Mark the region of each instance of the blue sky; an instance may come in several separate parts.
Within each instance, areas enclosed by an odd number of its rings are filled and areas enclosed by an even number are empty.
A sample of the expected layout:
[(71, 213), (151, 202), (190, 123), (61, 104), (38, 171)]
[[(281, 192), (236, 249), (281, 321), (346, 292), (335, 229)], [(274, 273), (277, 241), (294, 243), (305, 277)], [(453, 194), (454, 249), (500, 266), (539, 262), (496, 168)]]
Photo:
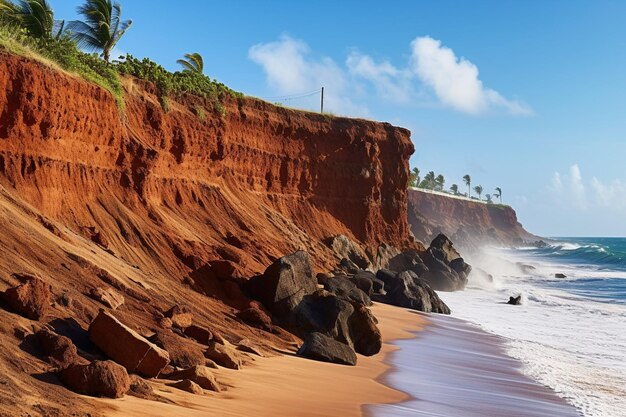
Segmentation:
[[(433, 170), (446, 176), (448, 186), (468, 173), (489, 192), (501, 186), (505, 202), (514, 205), (523, 224), (533, 232), (549, 236), (626, 236), (626, 117), (626, 1), (404, 1), (320, 1), (312, 2), (276, 1), (221, 1), (187, 0), (182, 8), (179, 2), (123, 0), (123, 14), (135, 22), (117, 48), (139, 57), (147, 56), (172, 70), (183, 52), (200, 52), (204, 57), (207, 74), (246, 94), (269, 98), (327, 87), (327, 108), (334, 113), (359, 116), (386, 121), (412, 129), (416, 152), (410, 162), (424, 171)], [(73, 19), (79, 0), (51, 0), (58, 18)], [(316, 98), (289, 101), (290, 106), (315, 107)]]

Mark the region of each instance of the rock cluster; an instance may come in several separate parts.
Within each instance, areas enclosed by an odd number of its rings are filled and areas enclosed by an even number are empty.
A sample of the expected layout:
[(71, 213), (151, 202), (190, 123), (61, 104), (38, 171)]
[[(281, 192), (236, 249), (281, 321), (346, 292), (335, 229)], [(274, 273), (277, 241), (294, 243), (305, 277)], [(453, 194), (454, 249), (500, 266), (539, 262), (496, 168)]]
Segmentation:
[[(347, 349), (366, 355), (373, 355), (380, 350), (382, 343), (380, 332), (376, 325), (376, 320), (366, 307), (372, 304), (369, 295), (357, 286), (347, 275), (330, 277), (325, 283), (325, 289), (319, 289), (307, 253), (302, 250), (279, 259), (267, 268), (264, 274), (253, 278), (246, 284), (245, 291), (249, 296), (262, 302), (281, 324), (303, 338), (312, 333), (318, 333), (345, 345)], [(373, 286), (360, 281), (360, 285), (368, 290)]]

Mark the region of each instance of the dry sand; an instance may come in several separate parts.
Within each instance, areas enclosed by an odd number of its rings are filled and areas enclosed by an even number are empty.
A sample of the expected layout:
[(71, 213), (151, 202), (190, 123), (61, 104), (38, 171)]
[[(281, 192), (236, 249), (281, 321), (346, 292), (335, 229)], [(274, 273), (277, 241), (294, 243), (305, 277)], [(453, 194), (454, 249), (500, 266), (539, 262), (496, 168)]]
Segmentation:
[(106, 414), (117, 416), (153, 416), (157, 415), (186, 416), (289, 416), (306, 417), (335, 415), (344, 417), (361, 416), (363, 405), (407, 401), (406, 394), (388, 387), (377, 381), (390, 367), (385, 360), (386, 356), (398, 348), (388, 343), (394, 340), (415, 337), (414, 332), (422, 329), (427, 320), (407, 310), (391, 306), (378, 304), (372, 309), (378, 319), (384, 342), (381, 354), (370, 357), (358, 356), (358, 363), (355, 367), (330, 364), (308, 360), (291, 355), (285, 355), (268, 358), (261, 358), (239, 371), (223, 369), (215, 371), (219, 381), (231, 387), (219, 394), (209, 393), (203, 396), (193, 395), (158, 383), (156, 393), (174, 402), (170, 404), (144, 400), (128, 396), (119, 400), (99, 400), (102, 404), (117, 410)]

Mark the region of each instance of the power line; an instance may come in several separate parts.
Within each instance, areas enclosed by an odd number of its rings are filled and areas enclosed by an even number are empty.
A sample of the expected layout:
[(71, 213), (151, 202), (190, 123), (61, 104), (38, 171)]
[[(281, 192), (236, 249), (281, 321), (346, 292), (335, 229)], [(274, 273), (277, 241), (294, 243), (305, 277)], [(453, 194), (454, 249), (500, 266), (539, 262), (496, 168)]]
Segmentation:
[(324, 87), (314, 90), (306, 92), (288, 95), (267, 97), (263, 97), (264, 100), (271, 101), (275, 101), (286, 102), (294, 100), (308, 97), (320, 94), (320, 112), (323, 113), (324, 111)]

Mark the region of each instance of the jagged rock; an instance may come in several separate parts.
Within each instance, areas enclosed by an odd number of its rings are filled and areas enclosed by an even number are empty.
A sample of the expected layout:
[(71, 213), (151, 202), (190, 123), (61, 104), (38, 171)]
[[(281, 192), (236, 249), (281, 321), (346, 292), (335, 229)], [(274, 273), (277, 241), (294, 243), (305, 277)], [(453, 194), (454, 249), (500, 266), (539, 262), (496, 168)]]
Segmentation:
[(324, 286), (326, 283), (328, 279), (332, 277), (332, 275), (325, 273), (320, 273), (316, 274), (317, 283), (320, 285)]
[(370, 297), (374, 293), (379, 293), (384, 290), (384, 282), (376, 278), (375, 274), (369, 271), (360, 271), (349, 279), (353, 282), (353, 283)]
[(278, 316), (284, 316), (294, 311), (304, 296), (317, 290), (317, 282), (313, 276), (308, 254), (303, 251), (298, 251), (290, 255), (280, 258), (267, 268), (263, 275), (252, 278), (245, 284), (245, 291), (251, 297), (260, 301), (274, 314)]
[(169, 330), (158, 330), (149, 340), (161, 348), (168, 352), (171, 365), (184, 368), (204, 364), (205, 360), (203, 351), (199, 345), (191, 340), (180, 336)]
[(89, 328), (89, 336), (92, 342), (97, 346), (107, 355), (131, 372), (135, 371), (147, 377), (156, 377), (169, 362), (169, 356), (167, 352), (152, 343), (119, 321), (113, 315), (101, 309), (99, 314), (92, 322)]
[(209, 343), (214, 337), (213, 333), (209, 330), (203, 327), (191, 324), (192, 325), (184, 329), (184, 334), (189, 337), (204, 345), (208, 345)]
[(516, 297), (510, 296), (509, 300), (507, 303), (507, 304), (514, 305), (520, 305), (522, 304), (521, 299), (522, 299), (521, 295), (519, 295)]
[(559, 279), (566, 278), (566, 275), (562, 273), (556, 273), (555, 276), (555, 278), (561, 278)]
[(193, 315), (185, 310), (185, 309), (177, 304), (164, 313), (164, 316), (171, 319), (173, 326), (183, 329), (192, 325)]
[(388, 268), (389, 263), (391, 259), (400, 253), (400, 251), (394, 247), (383, 242), (378, 246), (374, 259), (373, 265), (374, 269), (381, 269)]
[(343, 299), (352, 303), (358, 303), (370, 306), (372, 303), (368, 295), (357, 287), (347, 276), (336, 276), (329, 279), (325, 285), (325, 289)]
[(305, 296), (295, 313), (294, 322), (294, 329), (296, 333), (302, 336), (312, 332), (319, 332), (343, 343), (350, 344), (350, 336), (348, 320), (355, 310), (352, 304), (325, 290), (318, 290), (315, 293)]
[(130, 380), (126, 369), (112, 361), (108, 360), (106, 361), (97, 361), (87, 364), (73, 364), (61, 371), (60, 378), (64, 384), (77, 393), (99, 397), (101, 396), (113, 398), (118, 398), (127, 393), (130, 387)]
[(166, 375), (166, 378), (172, 380), (189, 380), (195, 383), (202, 388), (208, 390), (217, 392), (221, 392), (221, 387), (217, 382), (215, 377), (211, 371), (205, 366), (194, 366), (189, 368), (173, 372)]
[(297, 353), (300, 356), (319, 361), (348, 365), (356, 365), (357, 359), (356, 355), (353, 349), (349, 346), (320, 333), (314, 332), (308, 335)]
[(353, 347), (357, 352), (368, 356), (378, 352), (380, 348), (380, 332), (376, 325), (376, 319), (361, 302), (349, 302), (325, 290), (318, 290), (316, 293), (306, 296), (299, 306), (295, 316), (295, 330), (297, 334), (304, 335), (314, 332), (318, 332)]
[(239, 355), (235, 349), (230, 345), (221, 344), (216, 342), (210, 342), (204, 353), (205, 357), (214, 361), (221, 366), (232, 369), (240, 369), (242, 365)]
[(353, 262), (350, 260), (346, 258), (342, 258), (338, 265), (339, 271), (344, 273), (345, 274), (354, 274), (358, 273), (361, 269)]
[(253, 327), (268, 331), (271, 331), (272, 327), (272, 321), (268, 314), (259, 308), (255, 307), (250, 307), (246, 309), (238, 312), (235, 315), (239, 318), (245, 323)]
[(458, 252), (454, 247), (452, 242), (445, 235), (440, 233), (433, 239), (430, 245), (431, 248), (436, 248), (440, 250), (444, 253), (445, 257), (443, 260), (447, 263), (449, 263), (456, 259), (461, 258), (461, 256)]
[(401, 272), (411, 270), (415, 272), (419, 277), (423, 274), (427, 268), (424, 264), (417, 251), (412, 249), (400, 253), (389, 260), (388, 265), (386, 269), (396, 272)]
[(350, 337), (355, 351), (366, 356), (371, 356), (376, 354), (382, 349), (382, 336), (380, 331), (377, 326), (377, 320), (368, 308), (361, 304), (354, 306), (355, 310), (349, 319), (349, 327)]
[(188, 379), (185, 379), (180, 381), (168, 384), (170, 386), (196, 395), (200, 395), (204, 394), (203, 389), (196, 383)]
[(338, 236), (333, 236), (325, 240), (325, 244), (340, 258), (344, 258), (350, 261), (359, 269), (367, 269), (370, 265), (369, 260), (364, 252), (359, 246), (344, 235), (336, 235)]
[(433, 289), (441, 291), (454, 291), (463, 289), (467, 283), (467, 276), (471, 271), (471, 266), (466, 264), (454, 247), (451, 241), (444, 234), (439, 234), (432, 242), (425, 254), (423, 260), (429, 271), (420, 277), (427, 281)]
[(406, 271), (396, 274), (387, 270), (382, 270), (376, 275), (384, 281), (387, 294), (376, 299), (379, 301), (402, 307), (414, 309), (419, 311), (446, 314), (450, 314), (450, 311), (446, 304), (440, 299), (434, 290), (430, 287), (426, 281), (420, 278), (412, 271)]
[(17, 277), (25, 280), (25, 282), (15, 287), (7, 289), (3, 294), (3, 299), (10, 309), (19, 314), (32, 320), (39, 320), (45, 316), (50, 307), (51, 286), (42, 280), (36, 277), (28, 275), (16, 275)]
[(91, 293), (90, 293), (92, 297), (108, 307), (114, 310), (123, 304), (125, 300), (123, 296), (117, 292), (110, 288), (99, 287), (92, 289)]
[(50, 362), (62, 368), (66, 367), (71, 364), (77, 362), (79, 359), (76, 346), (73, 344), (72, 340), (65, 336), (59, 335), (45, 328), (44, 328), (36, 333), (37, 338), (42, 351), (49, 361)]

